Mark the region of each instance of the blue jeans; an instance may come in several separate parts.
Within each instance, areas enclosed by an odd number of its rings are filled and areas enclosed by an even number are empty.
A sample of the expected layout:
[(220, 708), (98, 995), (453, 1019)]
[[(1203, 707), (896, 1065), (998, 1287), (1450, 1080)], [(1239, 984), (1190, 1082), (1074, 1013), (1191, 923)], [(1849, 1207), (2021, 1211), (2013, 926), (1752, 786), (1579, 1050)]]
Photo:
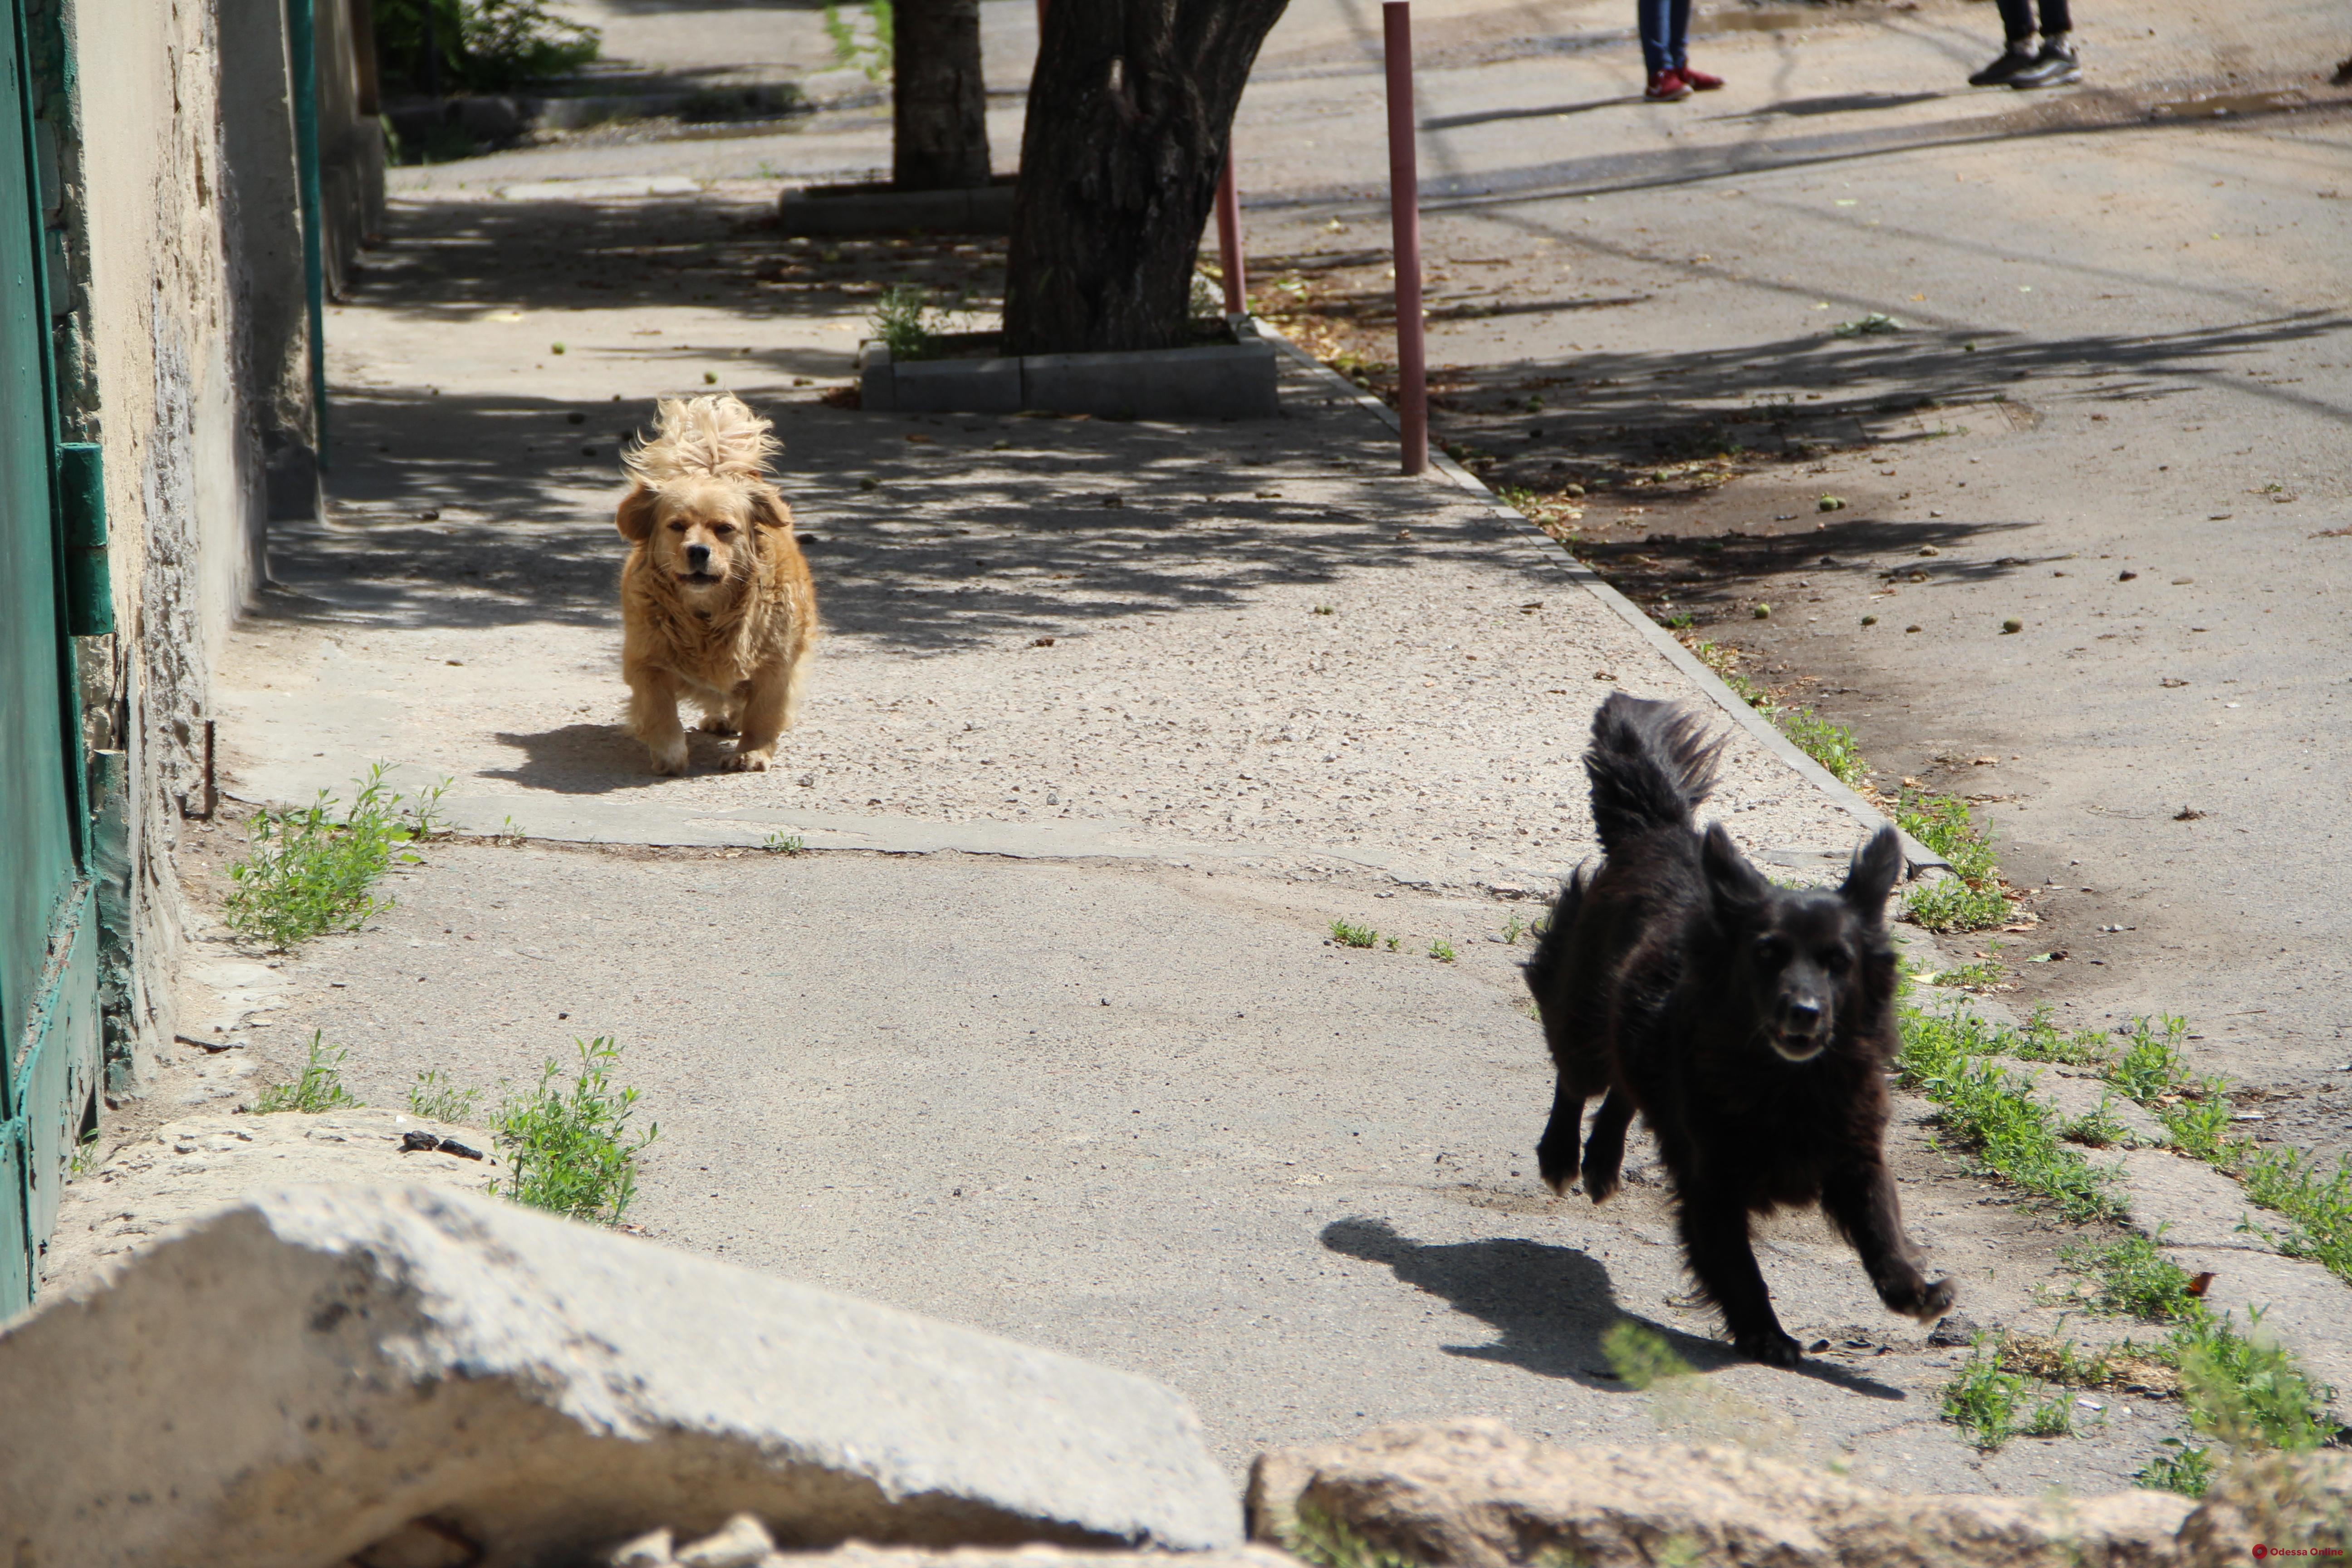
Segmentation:
[(1686, 41), (1691, 8), (1690, 0), (1636, 0), (1638, 23), (1646, 70), (1654, 76), (1665, 69), (1678, 69), (1686, 65)]

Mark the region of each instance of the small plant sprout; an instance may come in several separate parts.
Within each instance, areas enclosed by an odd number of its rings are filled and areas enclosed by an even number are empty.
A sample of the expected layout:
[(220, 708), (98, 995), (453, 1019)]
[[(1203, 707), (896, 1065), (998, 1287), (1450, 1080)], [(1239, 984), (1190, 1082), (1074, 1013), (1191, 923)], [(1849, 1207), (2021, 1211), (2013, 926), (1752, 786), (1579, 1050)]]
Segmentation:
[(1400, 951), (1401, 938), (1393, 934), (1385, 938), (1385, 945), (1387, 950), (1391, 952)]
[[(250, 856), (229, 868), (235, 886), (225, 901), (224, 919), (236, 937), (282, 952), (325, 932), (354, 930), (391, 904), (371, 892), (397, 853), (405, 861), (418, 858), (402, 847), (429, 831), (384, 781), (385, 765), (378, 763), (360, 784), (350, 807), (342, 810), (331, 792), (321, 791), (310, 807), (280, 812), (260, 811), (250, 820)], [(426, 822), (438, 824), (439, 786), (422, 804)]]
[(1507, 915), (1501, 931), (1502, 940), (1508, 944), (1516, 944), (1521, 936), (1528, 931), (1529, 928), (1524, 917), (1516, 910)]
[(1352, 948), (1368, 949), (1374, 946), (1378, 934), (1371, 927), (1336, 919), (1329, 923), (1331, 940), (1337, 944)]
[(870, 317), (873, 335), (886, 345), (894, 362), (929, 358), (937, 350), (936, 335), (927, 323), (929, 292), (919, 285), (898, 284), (885, 288)]
[(419, 1073), (408, 1094), (408, 1107), (411, 1113), (426, 1120), (450, 1123), (463, 1123), (472, 1119), (484, 1091), (478, 1087), (458, 1089), (441, 1069), (434, 1068)]
[(801, 855), (805, 847), (802, 836), (789, 833), (781, 828), (772, 831), (764, 838), (761, 847), (769, 853), (790, 857)]
[(1456, 962), (1457, 954), (1452, 944), (1444, 939), (1435, 939), (1431, 942), (1428, 950), (1428, 956), (1438, 962), (1451, 963)]
[(659, 1136), (657, 1124), (636, 1133), (630, 1127), (639, 1092), (635, 1087), (614, 1089), (611, 1077), (621, 1049), (610, 1036), (589, 1041), (575, 1041), (581, 1066), (569, 1088), (557, 1084), (562, 1065), (549, 1059), (535, 1087), (509, 1094), (493, 1112), (490, 1124), (509, 1168), (499, 1195), (567, 1217), (610, 1225), (617, 1224), (635, 1195), (637, 1156)]
[(319, 1113), (340, 1109), (357, 1108), (363, 1104), (341, 1082), (341, 1068), (348, 1054), (344, 1047), (326, 1046), (321, 1031), (314, 1030), (307, 1047), (307, 1062), (299, 1079), (294, 1083), (275, 1085), (264, 1090), (252, 1106), (253, 1114), (292, 1112)]

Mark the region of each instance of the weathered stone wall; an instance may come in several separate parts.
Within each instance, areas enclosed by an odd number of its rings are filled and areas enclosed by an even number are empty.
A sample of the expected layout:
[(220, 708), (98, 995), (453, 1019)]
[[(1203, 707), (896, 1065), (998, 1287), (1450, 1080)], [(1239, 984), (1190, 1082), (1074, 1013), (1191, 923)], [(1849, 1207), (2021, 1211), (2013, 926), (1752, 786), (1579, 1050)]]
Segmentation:
[[(285, 10), (280, 0), (36, 0), (29, 19), (50, 246), (49, 274), (62, 436), (100, 444), (104, 454), (116, 634), (82, 639), (77, 657), (100, 827), (104, 923), (109, 1099), (138, 1093), (172, 1029), (169, 981), (184, 923), (173, 862), (183, 816), (205, 805), (204, 733), (216, 656), (225, 636), (265, 584), (273, 476), (280, 478), (278, 515), (311, 515), (319, 497)], [(365, 105), (354, 0), (317, 0), (320, 134), (331, 280), (377, 222), (382, 202), (383, 138)]]

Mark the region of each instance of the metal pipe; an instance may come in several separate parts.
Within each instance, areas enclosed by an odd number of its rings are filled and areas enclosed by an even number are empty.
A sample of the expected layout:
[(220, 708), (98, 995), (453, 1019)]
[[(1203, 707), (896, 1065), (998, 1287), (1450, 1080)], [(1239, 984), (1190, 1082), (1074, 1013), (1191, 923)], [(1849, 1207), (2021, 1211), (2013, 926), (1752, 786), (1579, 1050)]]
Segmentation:
[(1413, 92), (1409, 0), (1383, 0), (1383, 29), (1390, 153), (1402, 474), (1416, 475), (1425, 471), (1428, 462), (1427, 393), (1423, 329)]
[(324, 300), (323, 202), (318, 94), (318, 58), (313, 0), (288, 0), (288, 57), (292, 76), (300, 226), (309, 333), (309, 371), (315, 421), (314, 447), (320, 469), (330, 468), (323, 307)]
[(1215, 207), (1226, 314), (1230, 316), (1247, 315), (1245, 267), (1233, 155), (1229, 141), (1228, 152), (1218, 183)]

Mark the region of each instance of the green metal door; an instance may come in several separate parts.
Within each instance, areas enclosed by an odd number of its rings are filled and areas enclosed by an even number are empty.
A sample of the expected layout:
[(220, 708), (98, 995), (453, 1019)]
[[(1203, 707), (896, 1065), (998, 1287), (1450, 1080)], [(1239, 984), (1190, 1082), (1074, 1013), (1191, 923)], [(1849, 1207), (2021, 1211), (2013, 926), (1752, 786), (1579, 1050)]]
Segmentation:
[(9, 4), (0, 16), (0, 1317), (27, 1303), (34, 1291), (37, 1254), (54, 1225), (60, 1189), (96, 1080), (100, 1048), (93, 898), (86, 874), (87, 832), (78, 773), (78, 725), (64, 600), (64, 557), (53, 487), (54, 406), (47, 364), (47, 316), (37, 238), (41, 213), (32, 161), (20, 4)]

